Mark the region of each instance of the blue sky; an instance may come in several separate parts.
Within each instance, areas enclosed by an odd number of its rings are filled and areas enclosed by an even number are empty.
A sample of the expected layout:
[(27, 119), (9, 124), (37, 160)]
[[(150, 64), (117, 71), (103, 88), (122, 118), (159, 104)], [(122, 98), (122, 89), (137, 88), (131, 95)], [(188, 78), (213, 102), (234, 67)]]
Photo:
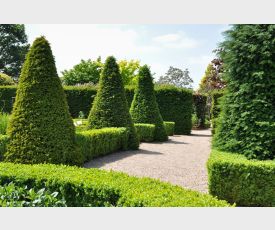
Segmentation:
[(48, 39), (51, 44), (56, 63), (57, 69), (60, 76), (62, 70), (72, 68), (74, 65), (79, 63), (81, 59), (95, 59), (100, 55), (104, 61), (108, 55), (114, 55), (118, 60), (125, 59), (135, 59), (140, 60), (142, 64), (148, 64), (151, 68), (155, 79), (164, 74), (168, 69), (171, 66), (183, 69), (188, 68), (190, 72), (190, 76), (194, 81), (193, 88), (196, 89), (203, 75), (208, 63), (214, 58), (213, 50), (217, 47), (217, 44), (223, 40), (222, 32), (230, 27), (224, 24), (202, 25), (195, 24), (193, 25), (133, 25), (77, 24), (26, 24), (26, 31), (30, 44), (37, 37), (43, 35)]

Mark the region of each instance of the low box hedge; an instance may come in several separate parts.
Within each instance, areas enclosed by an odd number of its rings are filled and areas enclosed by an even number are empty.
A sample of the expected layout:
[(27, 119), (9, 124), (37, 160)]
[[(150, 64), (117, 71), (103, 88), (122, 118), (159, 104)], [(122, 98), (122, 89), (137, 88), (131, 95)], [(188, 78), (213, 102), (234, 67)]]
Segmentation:
[[(83, 165), (83, 163), (92, 159), (96, 157), (101, 156), (120, 150), (124, 150), (127, 145), (128, 137), (128, 133), (126, 128), (105, 128), (101, 129), (88, 130), (76, 132), (76, 138), (77, 144), (80, 149), (79, 154), (75, 156), (79, 165)], [(7, 135), (0, 135), (0, 161), (2, 161), (4, 156), (9, 139)]]
[(231, 203), (235, 203), (239, 206), (275, 206), (275, 160), (263, 161), (246, 159), (244, 155), (226, 152), (222, 152), (217, 150), (213, 150), (207, 164), (209, 180), (209, 193), (221, 199), (226, 200)]
[(76, 207), (97, 206), (117, 206), (140, 207), (144, 206), (151, 207), (174, 207), (172, 206), (186, 207), (217, 206), (215, 207), (231, 206), (225, 201), (219, 200), (207, 194), (203, 194), (198, 192), (189, 190), (157, 180), (148, 178), (136, 178), (120, 172), (110, 172), (98, 169), (87, 169), (69, 166), (45, 164), (32, 165), (28, 165), (8, 163), (0, 163), (0, 185), (6, 185), (11, 182), (16, 186), (32, 188), (35, 190), (45, 188), (48, 193), (57, 192), (61, 195), (67, 206)]
[(147, 124), (139, 123), (135, 123), (134, 125), (136, 128), (140, 143), (141, 142), (150, 142), (154, 141), (154, 137), (155, 125), (153, 124)]
[(175, 122), (164, 121), (165, 130), (166, 130), (168, 136), (173, 136), (174, 135), (175, 123)]
[(82, 131), (76, 133), (76, 137), (77, 143), (82, 153), (84, 162), (88, 161), (96, 157), (104, 155), (120, 150), (126, 149), (127, 145), (128, 137), (128, 133), (126, 128), (101, 128), (103, 129), (98, 129)]

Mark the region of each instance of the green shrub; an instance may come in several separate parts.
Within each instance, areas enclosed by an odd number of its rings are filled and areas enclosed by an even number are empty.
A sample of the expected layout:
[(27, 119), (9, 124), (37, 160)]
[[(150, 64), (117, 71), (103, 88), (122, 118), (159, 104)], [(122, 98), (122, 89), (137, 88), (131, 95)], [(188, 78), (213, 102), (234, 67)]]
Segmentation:
[(215, 146), (220, 149), (226, 151), (230, 151), (243, 154), (250, 159), (257, 159), (262, 160), (275, 158), (275, 96), (275, 66), (274, 62), (275, 58), (275, 25), (266, 25), (260, 24), (258, 25), (234, 25), (230, 30), (226, 32), (226, 39), (220, 46), (222, 51), (220, 55), (224, 63), (225, 72), (223, 77), (227, 83), (227, 92), (222, 105), (221, 118), (215, 133)]
[(75, 128), (69, 113), (65, 95), (59, 78), (56, 69), (54, 59), (49, 43), (43, 36), (35, 40), (27, 55), (20, 77), (15, 102), (9, 123), (7, 132), (10, 138), (4, 158), (8, 161), (20, 163), (43, 163), (47, 162), (57, 164), (61, 163), (66, 164), (77, 164), (75, 157), (78, 153), (76, 146), (75, 133)]
[(192, 91), (187, 89), (183, 89), (177, 88), (173, 86), (167, 86), (163, 85), (155, 88), (157, 101), (163, 120), (167, 121), (171, 121), (175, 122), (175, 134), (190, 134), (192, 126), (192, 116), (193, 106)]
[(138, 149), (139, 143), (136, 131), (131, 117), (128, 109), (127, 104), (124, 87), (123, 86), (122, 79), (120, 75), (119, 68), (114, 57), (107, 57), (99, 82), (99, 88), (95, 99), (92, 106), (88, 119), (88, 128), (93, 129), (97, 129), (107, 127), (126, 127), (129, 133), (128, 148), (131, 149)]
[(5, 154), (7, 149), (7, 145), (9, 141), (9, 139), (7, 135), (0, 135), (0, 161), (4, 160), (3, 159), (4, 154)]
[(164, 124), (166, 132), (168, 136), (173, 136), (174, 135), (175, 123), (175, 122), (164, 121)]
[(23, 187), (23, 186), (14, 185), (14, 184), (15, 183), (11, 182), (8, 184), (0, 185), (0, 192), (1, 196), (0, 203), (0, 207), (66, 207), (66, 203), (64, 199), (60, 196), (58, 192), (53, 192), (49, 193), (45, 188), (41, 188), (40, 190), (36, 190), (31, 188), (29, 189), (27, 185)]
[(7, 127), (9, 119), (9, 115), (5, 113), (0, 113), (0, 135), (6, 135)]
[(101, 128), (103, 129), (88, 130), (80, 132), (77, 132), (76, 136), (77, 142), (83, 156), (83, 160), (86, 162), (96, 157), (104, 155), (120, 150), (124, 150), (127, 148), (128, 134), (126, 128)]
[(0, 85), (4, 86), (9, 85), (13, 85), (15, 84), (12, 78), (9, 76), (5, 74), (0, 72)]
[(153, 124), (148, 124), (138, 123), (133, 124), (135, 125), (139, 139), (139, 141), (144, 142), (150, 142), (154, 141), (155, 125)]
[(13, 105), (13, 102), (16, 95), (16, 91), (17, 87), (15, 86), (0, 86), (0, 109), (2, 113), (11, 113)]
[(30, 189), (38, 190), (44, 187), (49, 193), (58, 192), (65, 201), (67, 206), (125, 206), (132, 207), (136, 206), (159, 207), (168, 207), (177, 206), (182, 207), (189, 206), (193, 207), (206, 206), (229, 206), (227, 202), (219, 200), (209, 195), (185, 189), (181, 187), (162, 182), (158, 180), (147, 178), (136, 178), (123, 173), (115, 172), (110, 172), (98, 169), (86, 169), (75, 167), (45, 164), (35, 165), (24, 165), (8, 163), (0, 163), (0, 185), (7, 184), (13, 181), (14, 185), (23, 187), (27, 184)]
[(198, 122), (196, 125), (196, 128), (207, 128), (205, 127), (206, 113), (206, 106), (207, 96), (200, 94), (197, 93), (193, 95), (194, 111), (197, 118)]
[(213, 150), (207, 164), (209, 180), (209, 193), (221, 199), (226, 200), (231, 203), (235, 203), (239, 206), (275, 206), (275, 161), (268, 160), (270, 161), (247, 160), (244, 155), (226, 152), (222, 152), (215, 150)]
[(212, 130), (212, 135), (213, 133), (214, 135), (217, 124), (217, 120), (219, 115), (221, 111), (220, 104), (221, 97), (224, 95), (224, 91), (216, 90), (211, 93), (211, 112)]
[(154, 91), (154, 86), (152, 77), (149, 68), (146, 64), (145, 66), (140, 67), (138, 77), (138, 84), (135, 90), (134, 98), (131, 105), (130, 112), (132, 118), (135, 123), (139, 123), (154, 124), (155, 126), (154, 140), (159, 141), (164, 141), (168, 139), (167, 134), (165, 130), (162, 117), (159, 110)]

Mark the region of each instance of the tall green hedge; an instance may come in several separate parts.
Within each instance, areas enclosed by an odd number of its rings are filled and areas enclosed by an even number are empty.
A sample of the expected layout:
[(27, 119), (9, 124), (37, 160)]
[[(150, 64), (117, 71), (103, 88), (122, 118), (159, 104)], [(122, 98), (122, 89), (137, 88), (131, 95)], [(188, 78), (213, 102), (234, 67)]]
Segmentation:
[(205, 128), (206, 111), (206, 107), (207, 97), (206, 95), (196, 93), (196, 94), (193, 95), (194, 111), (196, 116), (198, 120), (198, 127), (196, 128)]
[(108, 127), (127, 127), (129, 134), (128, 148), (133, 149), (138, 149), (139, 143), (135, 127), (129, 112), (126, 99), (125, 92), (122, 80), (120, 73), (118, 64), (116, 62), (115, 58), (111, 56), (107, 58), (99, 81), (99, 88), (91, 109), (88, 119), (88, 128), (93, 129)]
[(155, 95), (154, 88), (153, 80), (150, 71), (149, 67), (146, 65), (140, 68), (138, 76), (138, 84), (135, 90), (134, 98), (131, 105), (130, 112), (132, 118), (135, 123), (141, 123), (154, 124), (155, 126), (154, 140), (159, 141), (164, 141), (168, 139), (168, 137), (164, 125), (162, 117), (159, 110)]
[(43, 36), (35, 40), (28, 53), (20, 75), (18, 87), (11, 117), (9, 123), (7, 133), (10, 138), (6, 153), (4, 157), (6, 161), (21, 163), (49, 163), (78, 164), (75, 161), (75, 155), (78, 151), (76, 147), (75, 130), (72, 119), (69, 113), (68, 106), (62, 86), (56, 70), (55, 63), (49, 43)]
[[(178, 89), (172, 86), (156, 86), (155, 91), (157, 102), (159, 106), (160, 112), (162, 116), (165, 121), (171, 121), (175, 122), (175, 134), (190, 134), (192, 126), (191, 117), (192, 119), (192, 108), (193, 104), (192, 99), (192, 91), (183, 89)], [(81, 87), (71, 86), (69, 87), (65, 86), (64, 89), (67, 99), (71, 115), (75, 118), (79, 116), (79, 112), (83, 111), (86, 116), (88, 115), (93, 101), (98, 90), (94, 87)], [(4, 111), (2, 112), (10, 113), (12, 109), (12, 97), (15, 97), (16, 93), (16, 87), (0, 87), (0, 108)], [(134, 96), (134, 87), (125, 87), (125, 91), (128, 104), (129, 108)]]
[(168, 86), (164, 85), (162, 86), (158, 86), (155, 88), (157, 101), (159, 106), (160, 112), (164, 121), (171, 121), (175, 122), (175, 134), (191, 134), (192, 122), (193, 100), (192, 95), (192, 91), (187, 89), (183, 89), (177, 88), (173, 86)]
[(221, 118), (218, 124), (215, 135), (214, 142), (215, 146), (222, 150), (237, 152), (242, 153), (251, 159), (275, 159), (275, 75), (275, 25), (261, 25), (234, 25), (231, 29), (226, 32), (226, 40), (220, 45), (222, 52), (219, 54), (224, 62), (225, 74), (223, 76), (227, 83), (227, 91), (222, 107)]

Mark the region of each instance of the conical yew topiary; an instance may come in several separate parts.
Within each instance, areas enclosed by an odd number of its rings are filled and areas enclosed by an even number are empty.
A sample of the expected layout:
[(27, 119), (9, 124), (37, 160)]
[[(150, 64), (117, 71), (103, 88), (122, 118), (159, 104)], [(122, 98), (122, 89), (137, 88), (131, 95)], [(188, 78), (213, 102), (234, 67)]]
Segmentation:
[(110, 56), (106, 60), (99, 82), (99, 88), (88, 118), (88, 128), (92, 129), (96, 129), (106, 127), (128, 127), (129, 133), (128, 149), (138, 149), (139, 143), (136, 131), (128, 109), (124, 88), (121, 76), (119, 71), (119, 67), (114, 57)]
[(162, 117), (160, 113), (156, 98), (154, 91), (154, 87), (153, 80), (151, 75), (150, 70), (147, 65), (140, 67), (138, 79), (138, 85), (136, 89), (135, 88), (135, 93), (134, 98), (131, 105), (130, 111), (132, 118), (135, 123), (146, 123), (155, 124), (155, 132), (154, 136), (156, 141), (164, 141), (168, 139), (168, 137), (164, 125)]
[(64, 92), (59, 78), (57, 74), (55, 63), (49, 43), (43, 36), (35, 40), (26, 57), (19, 80), (19, 84), (17, 90), (15, 102), (8, 128), (8, 133), (10, 140), (4, 160), (19, 163), (30, 163), (79, 164), (81, 163), (81, 158), (76, 146), (75, 129), (72, 119), (69, 113), (68, 107)]

